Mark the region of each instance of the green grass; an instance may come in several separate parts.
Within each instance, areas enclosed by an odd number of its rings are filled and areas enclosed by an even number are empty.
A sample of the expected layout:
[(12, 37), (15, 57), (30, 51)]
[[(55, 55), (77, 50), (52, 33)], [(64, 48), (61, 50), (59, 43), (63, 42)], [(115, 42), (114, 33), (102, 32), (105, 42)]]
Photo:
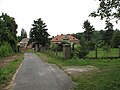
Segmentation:
[(49, 51), (49, 50), (45, 53), (50, 55), (51, 55), (51, 56), (59, 59), (63, 59), (63, 52), (59, 52)]
[(99, 69), (96, 71), (97, 70), (89, 72), (85, 73), (86, 72), (76, 75), (69, 75), (71, 76), (73, 81), (77, 83), (75, 89), (76, 90), (120, 90), (120, 59), (109, 59), (105, 60), (107, 59), (95, 60), (96, 59), (92, 60), (86, 59), (81, 60), (77, 59), (68, 59), (70, 60), (59, 59), (51, 56), (47, 54), (48, 55), (41, 53), (39, 53), (40, 57), (47, 61), (48, 63), (57, 64), (61, 69), (64, 66), (79, 66), (92, 65), (97, 67)]
[[(114, 57), (112, 58), (117, 57), (115, 58), (119, 57), (119, 49), (117, 48), (111, 48), (109, 52), (103, 51), (103, 49), (102, 48), (98, 48), (98, 55), (97, 53), (98, 57), (99, 58), (103, 58), (112, 57), (110, 58)], [(57, 52), (47, 51), (47, 54), (49, 54), (53, 57), (60, 59), (63, 59), (63, 52), (59, 52), (55, 53)], [(89, 51), (88, 55), (85, 57), (90, 58), (95, 58), (95, 51)]]
[[(98, 50), (98, 56), (99, 58), (108, 57), (119, 57), (119, 49), (117, 48), (111, 48), (109, 52), (102, 51), (104, 50), (100, 48)], [(90, 51), (88, 55), (86, 56), (89, 57), (95, 57), (95, 51)]]
[(23, 59), (23, 57), (20, 58), (13, 61), (11, 61), (3, 67), (0, 68), (0, 90), (5, 86), (6, 86), (7, 83), (10, 82), (13, 76), (16, 71), (16, 70), (19, 66), (21, 63)]
[(99, 71), (95, 71), (88, 73), (84, 73), (80, 75), (76, 76), (72, 75), (72, 79), (79, 84), (76, 86), (75, 90), (120, 90), (120, 65), (109, 65), (105, 66), (99, 67)]

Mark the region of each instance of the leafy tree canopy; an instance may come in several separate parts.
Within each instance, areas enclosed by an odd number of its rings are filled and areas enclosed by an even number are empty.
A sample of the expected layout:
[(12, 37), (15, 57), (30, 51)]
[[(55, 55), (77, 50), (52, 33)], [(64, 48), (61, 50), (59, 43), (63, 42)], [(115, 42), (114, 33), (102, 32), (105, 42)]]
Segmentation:
[(88, 41), (90, 41), (93, 34), (94, 29), (95, 30), (88, 20), (86, 20), (85, 22), (84, 20), (83, 27), (85, 29), (84, 34), (85, 39)]
[(112, 38), (112, 46), (116, 48), (118, 48), (119, 45), (120, 47), (120, 31), (118, 29), (116, 30), (115, 31)]
[(20, 42), (23, 38), (27, 38), (27, 34), (26, 30), (22, 28), (21, 31), (21, 36), (16, 37), (18, 38), (18, 42)]
[(90, 16), (95, 17), (101, 17), (99, 18), (104, 19), (105, 18), (107, 22), (113, 19), (116, 19), (116, 23), (120, 18), (120, 0), (99, 0), (100, 4), (99, 2), (99, 6), (97, 10), (98, 11), (93, 11), (90, 15)]
[(17, 37), (16, 33), (17, 35), (17, 30), (16, 30), (18, 26), (17, 25), (13, 17), (10, 17), (9, 15), (2, 13), (2, 15), (0, 17), (0, 43), (7, 42), (9, 43), (12, 48), (15, 52), (17, 51), (16, 47), (17, 45)]
[(104, 40), (104, 44), (111, 45), (111, 42), (114, 30), (113, 29), (113, 23), (112, 25), (111, 20), (113, 20), (113, 18), (116, 22), (117, 23), (120, 18), (120, 0), (99, 0), (99, 6), (97, 10), (98, 11), (93, 11), (90, 15), (90, 16), (95, 17), (100, 17), (101, 20), (105, 19), (106, 28), (105, 26), (106, 32), (105, 30), (103, 37), (104, 35), (103, 42)]
[(39, 45), (45, 46), (48, 42), (49, 43), (48, 35), (49, 37), (49, 35), (47, 31), (49, 29), (45, 28), (48, 26), (44, 23), (43, 22), (41, 18), (40, 18), (36, 20), (34, 20), (34, 24), (32, 24), (33, 28), (31, 28), (30, 33), (30, 41), (35, 43)]

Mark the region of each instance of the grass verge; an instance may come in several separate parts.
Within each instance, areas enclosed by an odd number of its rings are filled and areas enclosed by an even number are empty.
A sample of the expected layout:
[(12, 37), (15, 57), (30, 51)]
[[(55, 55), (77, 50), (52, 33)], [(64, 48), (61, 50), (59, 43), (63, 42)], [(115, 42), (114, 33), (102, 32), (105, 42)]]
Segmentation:
[(77, 83), (75, 89), (76, 90), (120, 90), (120, 59), (112, 59), (108, 60), (110, 59), (93, 60), (92, 59), (90, 60), (86, 59), (82, 60), (76, 59), (78, 60), (74, 59), (64, 60), (55, 58), (43, 53), (37, 53), (39, 54), (41, 58), (43, 58), (46, 62), (58, 65), (61, 69), (64, 66), (80, 66), (91, 65), (97, 67), (98, 69), (97, 71), (83, 72), (79, 74), (76, 75), (74, 74), (69, 75), (71, 76), (73, 81)]
[[(97, 53), (98, 51), (98, 58), (112, 57), (119, 57), (119, 49), (117, 48), (111, 48), (109, 52), (103, 51), (103, 49), (102, 48), (98, 48)], [(86, 56), (89, 57), (94, 58), (95, 56), (95, 51), (90, 51), (88, 55)]]
[(1, 67), (0, 68), (0, 90), (4, 90), (2, 89), (4, 88), (8, 85), (11, 80), (13, 76), (16, 71), (16, 70), (19, 66), (21, 63), (23, 59), (23, 55), (21, 55), (21, 58), (18, 58), (14, 60), (8, 62), (5, 66)]

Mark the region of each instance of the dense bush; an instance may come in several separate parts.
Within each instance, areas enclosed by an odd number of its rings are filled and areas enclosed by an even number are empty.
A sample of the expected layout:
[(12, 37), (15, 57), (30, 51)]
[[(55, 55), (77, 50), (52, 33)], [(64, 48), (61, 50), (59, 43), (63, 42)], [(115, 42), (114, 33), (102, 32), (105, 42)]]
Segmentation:
[(53, 43), (51, 43), (50, 50), (56, 52), (57, 50), (57, 44)]
[(0, 47), (0, 58), (6, 57), (7, 56), (13, 54), (13, 51), (9, 43), (5, 42), (1, 44)]
[(93, 41), (89, 41), (88, 43), (87, 41), (87, 46), (89, 50), (95, 50), (95, 43)]
[(88, 49), (79, 45), (75, 47), (75, 56), (80, 57), (78, 58), (83, 58), (89, 53)]
[(111, 42), (112, 46), (112, 47), (117, 48), (118, 48), (118, 47), (120, 44), (120, 31), (118, 30), (116, 30), (113, 35), (112, 40), (112, 44)]
[[(1, 48), (4, 48), (2, 49), (1, 50), (1, 51), (5, 51), (5, 53), (8, 52), (4, 50), (11, 48), (9, 46), (10, 45), (12, 49), (14, 52), (17, 52), (17, 27), (18, 27), (16, 23), (14, 18), (12, 17), (11, 17), (5, 13), (6, 14), (2, 13), (2, 15), (0, 17), (0, 44), (1, 42), (0, 46)], [(4, 42), (8, 42), (9, 44), (9, 45), (7, 44), (5, 48), (4, 47), (4, 45), (2, 47), (1, 44), (5, 44), (4, 43)]]

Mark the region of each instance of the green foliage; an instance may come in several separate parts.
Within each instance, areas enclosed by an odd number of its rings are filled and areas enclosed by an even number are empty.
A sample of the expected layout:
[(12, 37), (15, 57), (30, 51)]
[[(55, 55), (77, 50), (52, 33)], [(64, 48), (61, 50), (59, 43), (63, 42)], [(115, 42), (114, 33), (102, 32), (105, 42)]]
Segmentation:
[(104, 38), (102, 38), (104, 42), (104, 44), (108, 43), (106, 44), (111, 45), (112, 38), (114, 30), (113, 32), (113, 26), (111, 22), (111, 20), (114, 20), (112, 19), (116, 20), (116, 23), (119, 19), (120, 9), (119, 10), (120, 6), (120, 3), (119, 5), (120, 1), (118, 0), (99, 0), (100, 3), (98, 8), (97, 11), (92, 12), (90, 15), (90, 16), (95, 17), (99, 17), (103, 20), (104, 18), (105, 20), (106, 27), (105, 28), (106, 30), (104, 34)]
[(104, 19), (105, 17), (106, 21), (109, 21), (113, 19), (116, 19), (116, 23), (119, 19), (119, 16), (120, 12), (119, 7), (120, 9), (120, 3), (119, 5), (120, 1), (120, 0), (99, 0), (99, 6), (97, 10), (98, 11), (93, 11), (90, 15), (90, 16), (95, 17), (101, 17), (99, 18)]
[(112, 40), (112, 45), (114, 48), (118, 48), (118, 45), (120, 45), (120, 31), (118, 30), (116, 30), (113, 35)]
[(113, 33), (114, 32), (112, 23), (108, 22), (107, 24), (106, 22), (106, 29), (107, 29), (104, 34), (105, 34), (104, 37), (104, 39), (103, 40), (105, 44), (111, 45), (111, 44)]
[(120, 60), (118, 59), (112, 59), (114, 60), (108, 59), (97, 59), (99, 60), (90, 59), (86, 58), (88, 59), (81, 59), (77, 58), (76, 60), (76, 58), (72, 58), (68, 60), (61, 59), (57, 58), (45, 53), (36, 53), (41, 56), (40, 57), (44, 58), (42, 59), (45, 60), (49, 63), (54, 64), (56, 64), (62, 68), (62, 66), (80, 66), (91, 65), (100, 67), (105, 66), (115, 65), (119, 65), (120, 64)]
[(76, 56), (80, 58), (83, 58), (88, 54), (89, 50), (88, 52), (87, 48), (83, 47), (79, 45), (75, 47), (75, 51), (74, 51)]
[(95, 42), (91, 40), (92, 41), (88, 41), (87, 44), (88, 50), (95, 50), (95, 47), (96, 43)]
[[(99, 36), (95, 37), (97, 36), (93, 37), (93, 40), (96, 40), (96, 43), (100, 46), (107, 45), (111, 46), (112, 42), (113, 32), (114, 34), (113, 26), (109, 26), (108, 25), (107, 30), (104, 30), (96, 31), (100, 34), (95, 34)], [(112, 25), (111, 23), (110, 25)]]
[[(117, 57), (115, 58), (119, 57), (119, 49), (117, 48), (110, 48), (107, 46), (105, 46), (101, 48), (98, 48), (97, 52), (99, 52), (97, 54), (98, 58), (103, 58), (114, 57), (112, 58)], [(89, 53), (86, 57), (90, 58), (94, 58), (95, 56), (95, 50), (91, 51), (89, 51)]]
[(49, 37), (49, 35), (47, 31), (49, 29), (46, 29), (47, 25), (44, 23), (43, 22), (41, 19), (40, 17), (39, 19), (35, 21), (34, 19), (34, 24), (32, 24), (33, 27), (30, 31), (30, 41), (32, 42), (36, 42), (34, 43), (38, 44), (38, 48), (39, 46), (40, 45), (44, 46), (49, 43), (48, 35)]
[(16, 28), (17, 30), (17, 25), (13, 17), (11, 17), (6, 14), (2, 13), (2, 15), (0, 17), (0, 44), (2, 44), (4, 42), (8, 42), (12, 48), (13, 51), (16, 52), (17, 52), (17, 38), (16, 33), (17, 35), (17, 31)]
[(83, 33), (78, 33), (74, 34), (71, 34), (71, 35), (80, 40), (81, 38), (82, 35), (83, 37)]
[(21, 31), (21, 36), (18, 36), (17, 38), (19, 43), (23, 38), (27, 38), (27, 34), (26, 30), (22, 28)]
[(95, 30), (93, 27), (94, 26), (91, 26), (90, 22), (87, 20), (86, 20), (83, 25), (83, 27), (85, 30), (83, 34), (83, 36), (81, 36), (80, 44), (81, 44), (84, 48), (86, 44), (88, 46), (86, 47), (90, 50), (94, 50), (95, 46), (95, 42), (96, 44), (95, 40), (95, 38), (93, 42), (93, 38)]
[(110, 52), (110, 46), (107, 44), (103, 46), (103, 51), (108, 52)]
[(93, 34), (93, 32), (95, 29), (94, 30), (93, 25), (92, 27), (90, 23), (87, 19), (85, 22), (84, 20), (83, 28), (85, 29), (84, 34), (85, 39), (88, 41), (90, 41)]
[(6, 42), (5, 42), (1, 44), (0, 49), (0, 58), (2, 58), (10, 55), (13, 54), (13, 51), (10, 45), (11, 44), (9, 44)]
[(100, 46), (102, 41), (102, 37), (100, 33), (100, 31), (94, 31), (93, 34), (91, 41), (95, 43), (95, 45), (96, 45)]
[(11, 79), (16, 71), (16, 70), (22, 61), (23, 58), (19, 59), (18, 59), (10, 62), (3, 67), (0, 68), (0, 87), (1, 89), (1, 85), (11, 81)]
[(89, 50), (95, 50), (95, 44), (97, 44), (97, 41), (94, 40), (96, 39), (92, 36), (90, 41), (88, 41), (83, 37), (85, 36), (81, 36), (80, 43), (81, 46), (88, 49)]
[(63, 40), (62, 39), (61, 44), (70, 44), (70, 42), (65, 40)]
[(21, 38), (21, 37), (22, 36), (18, 36), (17, 38), (19, 43), (22, 39)]
[(51, 43), (50, 50), (54, 51), (55, 53), (57, 50), (57, 46), (58, 48), (57, 44), (53, 43)]
[(87, 41), (86, 40), (84, 36), (82, 35), (81, 34), (80, 41), (80, 45), (84, 46)]

